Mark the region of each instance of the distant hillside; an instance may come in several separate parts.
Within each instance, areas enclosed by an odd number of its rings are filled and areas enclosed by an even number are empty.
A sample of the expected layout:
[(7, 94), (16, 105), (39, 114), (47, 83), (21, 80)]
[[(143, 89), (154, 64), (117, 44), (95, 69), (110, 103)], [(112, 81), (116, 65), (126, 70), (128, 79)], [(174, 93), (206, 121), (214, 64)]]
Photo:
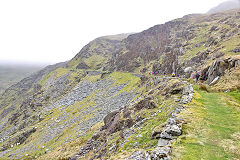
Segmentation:
[(35, 66), (11, 65), (0, 65), (0, 94), (7, 88), (14, 84), (18, 82), (22, 79), (37, 71), (41, 69), (41, 66)]
[(238, 0), (231, 0), (224, 2), (213, 8), (208, 11), (207, 13), (211, 14), (214, 13), (225, 11), (227, 10), (240, 8), (240, 1)]

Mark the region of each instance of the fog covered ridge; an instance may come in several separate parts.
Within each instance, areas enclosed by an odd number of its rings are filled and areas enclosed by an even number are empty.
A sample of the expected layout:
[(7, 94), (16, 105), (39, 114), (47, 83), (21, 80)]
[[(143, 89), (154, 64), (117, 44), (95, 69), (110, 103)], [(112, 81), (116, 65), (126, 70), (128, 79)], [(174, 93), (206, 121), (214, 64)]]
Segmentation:
[(240, 8), (240, 0), (230, 0), (226, 1), (211, 9), (206, 13), (209, 13), (210, 14), (219, 12), (228, 10)]
[(30, 75), (35, 72), (36, 72), (44, 67), (44, 65), (42, 64), (32, 64), (28, 63), (24, 64), (20, 63), (0, 63), (0, 94), (6, 89), (12, 85), (18, 82), (24, 78)]

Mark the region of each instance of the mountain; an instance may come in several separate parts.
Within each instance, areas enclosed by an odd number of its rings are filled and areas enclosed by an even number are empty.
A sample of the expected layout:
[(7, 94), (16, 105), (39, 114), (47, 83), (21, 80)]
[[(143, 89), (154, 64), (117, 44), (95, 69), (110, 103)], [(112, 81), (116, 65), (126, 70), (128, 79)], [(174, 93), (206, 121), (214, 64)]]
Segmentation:
[(75, 67), (78, 69), (89, 69), (102, 70), (106, 70), (106, 68), (109, 64), (114, 52), (119, 49), (121, 45), (121, 41), (131, 34), (120, 34), (118, 35), (106, 36), (98, 38), (94, 40), (82, 48), (81, 50), (68, 64), (69, 67)]
[[(237, 159), (240, 155), (239, 151), (240, 115), (239, 111), (240, 103), (240, 53), (239, 44), (240, 26), (239, 22), (240, 14), (239, 9), (211, 14), (193, 14), (182, 17), (163, 24), (157, 25), (138, 33), (124, 34), (100, 37), (90, 42), (85, 46), (69, 61), (46, 67), (6, 89), (0, 98), (0, 157), (4, 159), (138, 159), (220, 159), (226, 158)], [(198, 84), (195, 81), (196, 71), (200, 75)], [(174, 72), (178, 77), (169, 76)]]
[(226, 1), (211, 9), (206, 13), (211, 14), (215, 13), (229, 10), (233, 9), (237, 9), (240, 8), (240, 1), (238, 0), (230, 0)]

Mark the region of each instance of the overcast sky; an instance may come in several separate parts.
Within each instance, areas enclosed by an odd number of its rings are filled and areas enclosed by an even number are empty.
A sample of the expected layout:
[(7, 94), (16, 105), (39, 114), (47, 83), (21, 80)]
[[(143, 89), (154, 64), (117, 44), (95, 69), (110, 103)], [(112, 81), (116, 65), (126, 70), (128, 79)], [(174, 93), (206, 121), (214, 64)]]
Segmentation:
[(90, 41), (100, 36), (132, 32), (139, 32), (148, 28), (154, 25), (163, 23), (170, 20), (181, 17), (187, 14), (196, 13), (204, 13), (225, 0), (0, 0), (0, 61), (36, 62), (53, 63), (69, 60), (80, 51), (80, 49)]

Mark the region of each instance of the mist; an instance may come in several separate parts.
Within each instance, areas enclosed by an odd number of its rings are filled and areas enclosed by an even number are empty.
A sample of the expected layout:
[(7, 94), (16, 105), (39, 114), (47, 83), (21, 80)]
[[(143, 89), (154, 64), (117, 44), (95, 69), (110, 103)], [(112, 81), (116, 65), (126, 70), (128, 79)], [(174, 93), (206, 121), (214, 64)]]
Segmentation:
[(19, 62), (27, 65), (46, 64), (52, 64), (69, 60), (75, 56), (81, 49), (85, 45), (97, 37), (122, 33), (140, 32), (148, 28), (158, 24), (164, 23), (173, 19), (182, 17), (187, 14), (196, 13), (205, 13), (211, 8), (225, 0), (203, 0), (199, 1), (185, 0), (180, 1), (176, 0), (169, 1), (149, 0), (130, 0), (132, 1), (123, 0), (119, 1), (105, 0), (100, 1), (96, 0), (85, 1), (73, 0), (69, 1), (63, 0), (44, 0), (40, 1), (24, 0), (12, 0), (10, 1), (0, 1), (0, 18), (1, 22), (0, 29), (0, 63), (4, 63), (5, 60), (7, 64), (16, 64)]

